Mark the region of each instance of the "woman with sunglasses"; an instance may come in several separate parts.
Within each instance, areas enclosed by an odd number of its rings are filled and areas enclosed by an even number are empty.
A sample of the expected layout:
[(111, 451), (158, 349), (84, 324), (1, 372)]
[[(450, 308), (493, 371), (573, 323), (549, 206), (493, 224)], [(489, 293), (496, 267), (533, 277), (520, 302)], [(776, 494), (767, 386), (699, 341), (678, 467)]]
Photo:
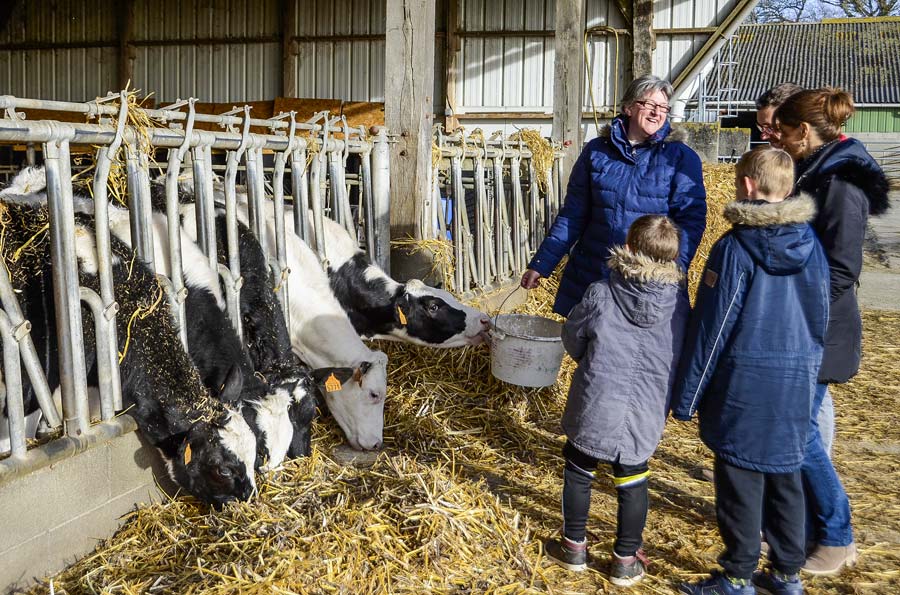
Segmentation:
[(856, 290), (863, 263), (863, 247), (868, 215), (881, 215), (888, 207), (888, 182), (882, 170), (860, 142), (842, 135), (840, 130), (854, 112), (852, 96), (840, 89), (823, 88), (798, 92), (786, 99), (774, 113), (781, 146), (795, 160), (797, 177), (794, 190), (814, 196), (818, 212), (812, 224), (828, 258), (830, 277), (830, 307), (823, 359), (820, 370), (802, 471), (810, 526), (807, 530), (807, 540), (816, 544), (803, 569), (808, 573), (822, 575), (834, 574), (856, 561), (857, 554), (852, 530), (849, 501), (823, 444), (816, 416), (831, 383), (845, 383), (855, 376), (860, 366), (862, 328)]
[(697, 154), (684, 143), (682, 134), (672, 128), (667, 119), (672, 88), (669, 82), (652, 75), (646, 75), (634, 80), (628, 87), (622, 102), (623, 110), (599, 136), (586, 144), (571, 173), (564, 205), (522, 277), (521, 285), (528, 290), (538, 286), (540, 278), (550, 276), (563, 257), (569, 256), (553, 309), (564, 317), (580, 302), (588, 286), (594, 282), (609, 277), (607, 262), (612, 246), (624, 244), (630, 224), (643, 215), (656, 214), (668, 216), (681, 230), (681, 251), (677, 262), (683, 270), (687, 270), (704, 231), (706, 222), (706, 193), (703, 183), (701, 162)]

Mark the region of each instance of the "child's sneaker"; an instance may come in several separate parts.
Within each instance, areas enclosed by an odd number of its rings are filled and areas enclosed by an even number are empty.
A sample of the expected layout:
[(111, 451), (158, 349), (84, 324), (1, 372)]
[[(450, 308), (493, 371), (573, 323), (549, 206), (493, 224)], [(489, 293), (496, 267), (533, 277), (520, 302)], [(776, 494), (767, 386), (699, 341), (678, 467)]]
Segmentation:
[(784, 574), (773, 569), (772, 571), (768, 572), (759, 571), (754, 573), (752, 581), (758, 593), (765, 595), (802, 595), (804, 591), (802, 583), (799, 574), (789, 575)]
[(682, 583), (679, 587), (679, 592), (686, 595), (756, 595), (756, 590), (751, 581), (731, 578), (719, 571), (713, 571), (712, 576), (706, 580), (693, 583)]
[(642, 549), (639, 549), (634, 556), (626, 557), (620, 557), (613, 551), (613, 559), (610, 574), (610, 580), (614, 585), (626, 587), (634, 585), (642, 580), (649, 563), (649, 561)]
[(577, 542), (569, 539), (563, 535), (560, 539), (551, 539), (544, 542), (544, 550), (547, 556), (561, 566), (571, 571), (579, 572), (585, 570), (587, 566), (587, 541)]

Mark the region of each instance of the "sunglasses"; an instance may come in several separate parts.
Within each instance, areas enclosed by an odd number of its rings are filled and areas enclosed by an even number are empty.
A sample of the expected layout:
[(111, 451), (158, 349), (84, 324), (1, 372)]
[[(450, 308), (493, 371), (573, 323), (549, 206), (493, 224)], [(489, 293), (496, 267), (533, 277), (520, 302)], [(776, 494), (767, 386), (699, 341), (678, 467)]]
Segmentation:
[(634, 102), (639, 105), (643, 108), (649, 111), (657, 111), (664, 114), (668, 114), (671, 110), (670, 106), (657, 104), (651, 101), (640, 100)]

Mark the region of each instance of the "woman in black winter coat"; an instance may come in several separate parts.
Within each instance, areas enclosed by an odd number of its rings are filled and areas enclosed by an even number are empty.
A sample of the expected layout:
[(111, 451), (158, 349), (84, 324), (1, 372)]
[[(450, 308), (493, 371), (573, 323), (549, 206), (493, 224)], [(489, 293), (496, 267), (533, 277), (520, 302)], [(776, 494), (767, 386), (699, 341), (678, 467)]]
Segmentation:
[(796, 162), (796, 191), (808, 193), (815, 198), (818, 212), (812, 224), (828, 258), (830, 277), (830, 311), (825, 346), (803, 468), (803, 475), (810, 523), (807, 539), (817, 544), (803, 569), (812, 574), (835, 574), (845, 565), (853, 565), (857, 556), (851, 525), (849, 501), (822, 443), (816, 418), (830, 383), (846, 383), (857, 373), (860, 364), (862, 327), (856, 292), (863, 261), (863, 246), (868, 215), (881, 215), (888, 207), (888, 183), (881, 169), (859, 141), (841, 135), (841, 128), (854, 112), (852, 96), (839, 89), (824, 88), (803, 91), (789, 97), (776, 111), (775, 118), (781, 134), (781, 146)]

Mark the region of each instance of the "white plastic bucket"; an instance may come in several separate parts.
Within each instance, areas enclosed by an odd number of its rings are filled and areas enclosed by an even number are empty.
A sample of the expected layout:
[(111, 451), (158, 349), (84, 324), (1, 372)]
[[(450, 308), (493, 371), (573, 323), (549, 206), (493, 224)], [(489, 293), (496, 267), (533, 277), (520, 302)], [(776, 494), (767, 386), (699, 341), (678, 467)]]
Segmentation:
[(539, 316), (523, 314), (502, 314), (495, 318), (491, 344), (491, 371), (495, 377), (505, 382), (524, 387), (546, 387), (556, 383), (564, 351), (561, 338), (562, 323)]

